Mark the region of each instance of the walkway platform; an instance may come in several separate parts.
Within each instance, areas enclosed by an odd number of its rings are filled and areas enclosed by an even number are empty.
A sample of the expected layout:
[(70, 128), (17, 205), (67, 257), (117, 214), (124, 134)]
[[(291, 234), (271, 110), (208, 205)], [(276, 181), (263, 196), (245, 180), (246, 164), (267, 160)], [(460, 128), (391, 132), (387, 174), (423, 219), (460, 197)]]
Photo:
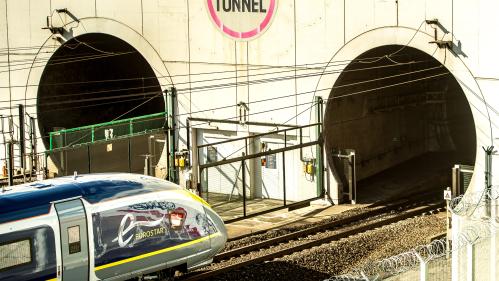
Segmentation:
[(312, 202), (310, 206), (291, 211), (284, 209), (258, 216), (226, 224), (229, 239), (233, 239), (239, 237), (249, 235), (255, 233), (287, 226), (295, 226), (317, 222), (328, 218), (334, 215), (356, 208), (367, 206), (362, 204), (353, 205), (349, 204), (341, 205), (330, 205), (322, 200)]
[[(389, 201), (398, 197), (421, 193), (433, 190), (444, 190), (450, 183), (451, 168), (454, 162), (451, 155), (443, 153), (429, 153), (408, 161), (374, 176), (359, 182), (357, 192), (357, 204), (330, 205), (324, 200), (315, 201), (309, 206), (291, 211), (284, 209), (226, 224), (230, 240), (231, 239), (263, 231), (287, 226), (305, 224), (316, 222), (352, 209), (365, 207), (381, 201)], [(242, 202), (234, 200), (228, 204), (219, 200), (219, 206), (214, 206), (217, 211), (224, 219), (231, 218), (242, 212)], [(263, 208), (270, 208), (283, 204), (278, 200), (261, 199), (259, 200), (249, 200), (247, 206), (247, 213), (259, 211)]]

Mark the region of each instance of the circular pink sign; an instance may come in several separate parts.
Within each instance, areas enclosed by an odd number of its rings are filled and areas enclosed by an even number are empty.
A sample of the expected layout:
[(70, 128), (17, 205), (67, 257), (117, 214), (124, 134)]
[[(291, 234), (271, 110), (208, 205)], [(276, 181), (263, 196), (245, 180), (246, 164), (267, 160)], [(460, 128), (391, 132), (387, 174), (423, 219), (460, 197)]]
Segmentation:
[(206, 0), (208, 11), (211, 18), (216, 27), (222, 32), (233, 39), (247, 41), (255, 38), (262, 34), (269, 26), (275, 14), (277, 6), (277, 0)]

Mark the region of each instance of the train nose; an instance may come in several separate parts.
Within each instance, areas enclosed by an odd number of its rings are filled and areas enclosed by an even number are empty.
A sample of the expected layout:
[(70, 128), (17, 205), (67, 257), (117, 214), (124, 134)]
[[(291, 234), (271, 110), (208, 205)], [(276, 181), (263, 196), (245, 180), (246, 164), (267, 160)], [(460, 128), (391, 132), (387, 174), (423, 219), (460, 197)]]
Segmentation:
[(212, 222), (216, 232), (211, 234), (210, 238), (212, 251), (213, 250), (217, 252), (221, 251), (224, 247), (228, 237), (226, 228), (224, 223), (220, 216), (214, 212), (211, 208), (205, 208), (205, 211), (208, 217), (211, 221)]

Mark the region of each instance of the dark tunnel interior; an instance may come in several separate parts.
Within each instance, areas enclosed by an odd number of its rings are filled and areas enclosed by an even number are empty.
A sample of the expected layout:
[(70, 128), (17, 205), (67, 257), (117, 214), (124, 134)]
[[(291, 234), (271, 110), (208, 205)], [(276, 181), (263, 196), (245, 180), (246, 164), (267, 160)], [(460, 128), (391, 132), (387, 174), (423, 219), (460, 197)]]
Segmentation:
[(390, 185), (402, 186), (398, 192), (405, 192), (413, 186), (422, 185), (426, 188), (438, 188), (442, 190), (451, 184), (451, 168), (456, 164), (474, 165), (476, 150), (476, 134), (472, 113), (464, 93), (451, 73), (439, 62), (428, 54), (413, 48), (391, 45), (373, 49), (363, 54), (350, 63), (339, 76), (328, 99), (324, 124), (324, 136), (329, 164), (346, 193), (348, 182), (344, 160), (334, 155), (349, 153), (354, 149), (356, 157), (357, 195), (362, 200), (362, 194), (379, 187), (388, 190)]
[[(38, 124), (43, 136), (59, 128), (72, 128), (155, 113), (164, 111), (164, 104), (161, 88), (153, 70), (141, 54), (125, 41), (110, 35), (99, 33), (89, 33), (74, 38), (63, 44), (52, 56), (44, 70), (39, 84), (37, 109), (38, 113)], [(48, 146), (48, 139), (44, 138), (45, 145)]]

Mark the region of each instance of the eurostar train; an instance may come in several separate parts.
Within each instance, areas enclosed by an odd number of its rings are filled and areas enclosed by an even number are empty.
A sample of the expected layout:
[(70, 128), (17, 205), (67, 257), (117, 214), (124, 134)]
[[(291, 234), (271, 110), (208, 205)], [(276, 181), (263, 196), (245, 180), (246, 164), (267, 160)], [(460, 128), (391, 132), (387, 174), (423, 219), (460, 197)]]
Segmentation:
[(148, 176), (129, 174), (96, 174), (52, 179), (12, 187), (0, 194), (0, 280), (121, 280), (149, 276), (158, 276), (176, 269), (190, 270), (210, 263), (215, 255), (223, 248), (227, 239), (227, 233), (223, 222), (204, 200), (172, 183)]

